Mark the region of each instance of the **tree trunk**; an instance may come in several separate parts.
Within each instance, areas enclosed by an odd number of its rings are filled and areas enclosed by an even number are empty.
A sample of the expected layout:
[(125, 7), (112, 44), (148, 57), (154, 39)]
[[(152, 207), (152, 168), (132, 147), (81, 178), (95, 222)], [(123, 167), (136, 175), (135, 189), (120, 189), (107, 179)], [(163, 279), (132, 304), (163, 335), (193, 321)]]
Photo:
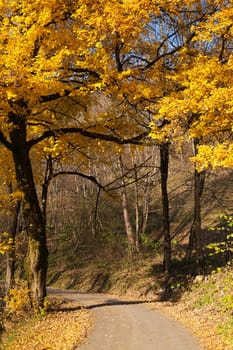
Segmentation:
[(135, 214), (135, 248), (137, 253), (139, 253), (140, 249), (140, 223), (139, 206), (139, 198), (138, 187), (138, 183), (137, 168), (135, 163), (134, 167), (135, 177)]
[(150, 196), (152, 180), (151, 175), (149, 175), (146, 180), (146, 182), (144, 188), (144, 194), (142, 210), (142, 224), (141, 233), (144, 235), (146, 231), (147, 224), (149, 212), (150, 202)]
[(12, 150), (18, 187), (23, 192), (23, 200), (22, 207), (25, 224), (25, 228), (28, 236), (28, 246), (26, 262), (26, 269), (28, 281), (31, 291), (32, 303), (36, 312), (39, 312), (41, 307), (43, 307), (44, 299), (46, 295), (46, 285), (47, 263), (48, 253), (46, 243), (46, 233), (42, 213), (40, 207), (33, 177), (31, 162), (29, 154), (30, 149), (26, 140), (26, 123), (24, 118), (11, 113), (10, 118), (13, 124), (13, 127), (10, 133), (10, 137), (12, 146)]
[[(6, 256), (7, 261), (6, 262), (6, 273), (5, 290), (6, 294), (8, 294), (10, 289), (14, 288), (15, 280), (15, 265), (16, 261), (15, 246), (15, 239), (17, 231), (18, 219), (19, 212), (20, 206), (20, 200), (17, 200), (12, 206), (10, 209), (10, 221), (8, 227), (8, 239), (10, 243), (10, 248)], [(12, 184), (9, 184), (9, 192), (13, 194), (13, 191)]]
[(129, 215), (127, 198), (125, 188), (123, 188), (122, 195), (122, 204), (124, 221), (125, 225), (126, 233), (130, 247), (131, 250), (134, 249), (135, 244), (134, 239), (132, 226), (131, 224)]
[(130, 250), (130, 254), (132, 253), (135, 248), (135, 242), (132, 225), (131, 224), (129, 212), (128, 207), (128, 203), (126, 190), (124, 178), (123, 164), (122, 159), (123, 158), (119, 157), (121, 171), (122, 177), (122, 195), (121, 193), (122, 199), (122, 205), (124, 221), (126, 233), (129, 245)]
[(41, 198), (42, 206), (42, 212), (44, 227), (46, 227), (47, 215), (47, 207), (48, 191), (50, 183), (53, 177), (53, 163), (52, 158), (50, 155), (46, 160), (46, 166), (43, 183), (42, 188), (42, 194)]
[[(203, 269), (204, 264), (203, 249), (202, 239), (201, 216), (201, 197), (204, 189), (205, 175), (205, 171), (199, 172), (194, 168), (194, 205), (193, 222), (191, 227), (189, 240), (189, 244), (186, 256), (186, 259), (189, 260), (191, 256), (193, 250), (195, 247), (196, 255), (196, 262), (199, 269)], [(197, 155), (197, 150), (199, 143), (199, 139), (194, 139), (193, 143), (194, 145), (194, 154)]]
[(162, 219), (163, 225), (164, 247), (164, 268), (166, 272), (169, 272), (171, 268), (171, 244), (170, 229), (169, 206), (169, 202), (167, 188), (168, 171), (169, 161), (169, 144), (167, 143), (162, 143), (160, 146), (160, 167), (161, 183), (162, 205)]
[(197, 265), (200, 268), (204, 267), (203, 266), (203, 251), (202, 238), (201, 217), (201, 198), (200, 194), (201, 182), (201, 173), (199, 173), (195, 168), (194, 175), (195, 184), (194, 187), (194, 222), (195, 242), (196, 257)]

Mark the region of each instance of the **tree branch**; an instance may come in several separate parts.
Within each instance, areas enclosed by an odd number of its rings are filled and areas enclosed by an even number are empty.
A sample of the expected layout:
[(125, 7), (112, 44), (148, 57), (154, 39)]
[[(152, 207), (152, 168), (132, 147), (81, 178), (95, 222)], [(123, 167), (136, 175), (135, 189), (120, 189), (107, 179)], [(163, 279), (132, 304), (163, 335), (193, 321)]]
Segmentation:
[(109, 193), (105, 188), (105, 187), (98, 182), (94, 176), (88, 175), (75, 171), (60, 171), (58, 172), (53, 174), (52, 178), (59, 177), (57, 176), (64, 175), (76, 175), (89, 180), (96, 184), (99, 188), (100, 189), (108, 193), (109, 195)]
[(3, 133), (0, 131), (0, 143), (2, 143), (8, 150), (12, 151), (13, 148), (11, 143), (7, 140)]
[(79, 73), (77, 74), (84, 73), (87, 75), (90, 75), (98, 79), (100, 78), (100, 74), (95, 71), (89, 69), (81, 68), (70, 68), (72, 67), (68, 68), (68, 70), (74, 73)]
[[(71, 77), (67, 77), (67, 79), (65, 82), (62, 78), (61, 81), (61, 82), (65, 83), (64, 82), (73, 84), (74, 82), (74, 77), (78, 75), (78, 74), (82, 74), (83, 77), (87, 76), (91, 76), (97, 79), (100, 79), (100, 77), (99, 73), (89, 69), (77, 68), (69, 68), (68, 70), (74, 74), (76, 75), (72, 75), (73, 80), (72, 81)], [(74, 86), (71, 90), (65, 89), (62, 94), (60, 93), (56, 93), (48, 95), (41, 95), (39, 99), (40, 103), (49, 102), (54, 101), (63, 97), (69, 96), (73, 90), (75, 90), (79, 88), (79, 86), (78, 85), (75, 89)], [(83, 83), (80, 79), (80, 81), (76, 81), (76, 83), (82, 84)]]
[(134, 144), (136, 145), (143, 144), (143, 139), (150, 134), (150, 129), (147, 130), (138, 135), (128, 139), (121, 138), (116, 136), (98, 133), (96, 132), (92, 132), (82, 128), (75, 127), (71, 128), (62, 128), (54, 130), (48, 130), (46, 131), (40, 136), (35, 139), (28, 141), (28, 144), (29, 148), (50, 137), (68, 134), (79, 134), (83, 136), (87, 137), (91, 139), (102, 140), (111, 142), (119, 144)]
[(54, 101), (63, 97), (70, 96), (68, 95), (72, 92), (69, 90), (64, 90), (63, 94), (59, 93), (56, 93), (49, 95), (40, 96), (39, 100), (40, 102), (41, 103)]

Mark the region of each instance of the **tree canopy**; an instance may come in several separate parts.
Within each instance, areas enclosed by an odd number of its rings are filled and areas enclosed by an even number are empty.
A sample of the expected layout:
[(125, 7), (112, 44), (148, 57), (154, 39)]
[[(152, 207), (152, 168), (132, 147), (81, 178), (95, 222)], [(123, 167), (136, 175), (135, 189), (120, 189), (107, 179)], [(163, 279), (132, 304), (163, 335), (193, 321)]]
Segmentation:
[[(176, 139), (182, 138), (187, 131), (190, 138), (196, 138), (200, 140), (199, 151), (196, 159), (196, 165), (199, 170), (210, 167), (232, 167), (233, 163), (232, 152), (232, 132), (233, 128), (232, 115), (232, 76), (233, 72), (232, 59), (232, 37), (233, 33), (232, 26), (232, 1), (224, 2), (213, 2), (213, 7), (210, 6), (211, 11), (205, 14), (205, 20), (198, 22), (189, 29), (193, 34), (193, 38), (189, 45), (184, 48), (180, 55), (180, 65), (177, 70), (167, 75), (167, 79), (175, 82), (176, 86), (171, 92), (160, 101), (157, 107), (158, 114), (156, 118), (165, 118), (168, 122), (160, 137), (164, 135), (169, 135)], [(158, 131), (155, 127), (155, 137), (159, 137)]]
[(181, 140), (187, 135), (200, 140), (196, 164), (199, 169), (208, 166), (232, 166), (232, 1), (196, 1), (192, 0), (174, 1), (124, 0), (120, 1), (90, 0), (75, 1), (71, 0), (32, 1), (28, 0), (0, 0), (0, 141), (12, 154), (18, 190), (23, 193), (23, 211), (29, 240), (28, 249), (28, 279), (32, 287), (32, 294), (37, 308), (44, 299), (47, 262), (46, 231), (40, 202), (35, 184), (35, 172), (33, 168), (33, 157), (57, 156), (65, 149), (65, 154), (78, 150), (80, 154), (90, 154), (96, 147), (103, 148), (101, 142), (109, 141), (119, 144), (141, 144), (152, 128), (152, 137), (162, 140)]

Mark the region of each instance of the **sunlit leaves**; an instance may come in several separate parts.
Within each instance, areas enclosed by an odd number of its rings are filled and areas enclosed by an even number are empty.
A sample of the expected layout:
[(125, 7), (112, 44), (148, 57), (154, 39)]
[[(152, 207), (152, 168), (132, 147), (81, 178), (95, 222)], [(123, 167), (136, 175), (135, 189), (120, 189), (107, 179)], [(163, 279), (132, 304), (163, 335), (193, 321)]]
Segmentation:
[[(188, 128), (189, 137), (221, 139), (223, 133), (230, 132), (232, 127), (233, 97), (232, 78), (233, 74), (232, 57), (230, 42), (232, 38), (232, 2), (208, 1), (173, 1), (161, 0), (157, 1), (141, 0), (105, 1), (101, 0), (69, 1), (54, 0), (48, 1), (30, 1), (1, 1), (0, 6), (1, 13), (0, 42), (1, 59), (0, 66), (0, 87), (1, 129), (7, 136), (11, 126), (6, 116), (12, 110), (25, 118), (28, 126), (29, 136), (38, 135), (47, 129), (67, 124), (68, 119), (60, 112), (62, 108), (56, 104), (42, 104), (50, 96), (75, 98), (80, 103), (75, 112), (76, 125), (85, 120), (82, 124), (86, 128), (90, 122), (98, 129), (106, 130), (105, 119), (102, 112), (93, 116), (79, 107), (85, 98), (89, 102), (98, 90), (114, 99), (120, 109), (111, 118), (121, 115), (128, 115), (128, 121), (137, 119), (129, 109), (135, 108), (136, 114), (154, 114), (157, 121), (153, 129), (153, 136), (158, 139), (182, 137)], [(158, 126), (161, 120), (169, 120), (162, 131)], [(51, 110), (55, 108), (60, 110), (54, 119)], [(111, 122), (107, 127), (113, 129), (115, 125)], [(22, 100), (27, 107), (20, 108)]]
[[(1, 71), (0, 75), (1, 89), (7, 88), (7, 96), (10, 102), (22, 98), (27, 98), (29, 103), (35, 104), (39, 98), (40, 95), (54, 93), (65, 87), (57, 82), (58, 71), (60, 66), (69, 52), (68, 47), (70, 44), (70, 36), (72, 33), (63, 23), (64, 14), (61, 10), (65, 11), (65, 5), (62, 5), (60, 1), (53, 1), (49, 2), (49, 7), (46, 2), (31, 1), (18, 3), (11, 1), (2, 8), (1, 14), (5, 14), (2, 22), (0, 34), (1, 42), (0, 46), (1, 52), (1, 61), (0, 63)], [(54, 28), (61, 26), (59, 31)]]
[(214, 146), (208, 145), (201, 145), (199, 146), (198, 155), (197, 155), (194, 160), (197, 168), (200, 172), (206, 168), (211, 167), (214, 169), (221, 167), (225, 168), (229, 167), (233, 167), (233, 144), (221, 143)]
[[(155, 122), (152, 126), (152, 137), (159, 139), (163, 139), (164, 135), (170, 139), (177, 140), (185, 134), (188, 134), (190, 138), (198, 138), (204, 144), (199, 147), (199, 153), (196, 159), (196, 164), (198, 169), (202, 170), (207, 167), (211, 166), (215, 169), (218, 167), (232, 167), (232, 142), (233, 112), (233, 94), (232, 81), (233, 77), (232, 52), (232, 12), (233, 10), (231, 2), (224, 3), (216, 2), (218, 6), (213, 8), (211, 4), (207, 5), (207, 13), (205, 21), (201, 21), (192, 28), (195, 34), (191, 43), (192, 44), (180, 51), (180, 65), (177, 69), (175, 74), (168, 74), (167, 79), (174, 83), (174, 88), (163, 98), (162, 98), (156, 108)], [(157, 126), (159, 120), (167, 120), (166, 125), (160, 130)]]

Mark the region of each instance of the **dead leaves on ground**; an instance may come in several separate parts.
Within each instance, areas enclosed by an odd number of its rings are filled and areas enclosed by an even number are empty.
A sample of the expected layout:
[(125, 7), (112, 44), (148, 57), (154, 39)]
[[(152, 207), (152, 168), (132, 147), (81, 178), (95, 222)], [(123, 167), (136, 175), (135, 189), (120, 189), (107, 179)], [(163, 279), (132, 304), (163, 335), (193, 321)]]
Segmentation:
[[(194, 295), (189, 292), (185, 292), (182, 297), (177, 303), (169, 302), (158, 303), (154, 304), (155, 308), (167, 313), (167, 314), (192, 331), (193, 334), (199, 338), (202, 345), (205, 350), (232, 350), (232, 342), (231, 345), (224, 335), (219, 332), (218, 325), (221, 324), (227, 324), (228, 315), (225, 313), (218, 312), (213, 305), (206, 305), (200, 308), (193, 307), (193, 303)], [(232, 333), (232, 325), (230, 331)]]
[(6, 324), (7, 330), (3, 337), (3, 343), (0, 349), (15, 350), (72, 350), (84, 341), (87, 335), (87, 333), (92, 323), (92, 316), (89, 311), (83, 308), (76, 302), (61, 302), (63, 303), (56, 302), (56, 306), (46, 315), (42, 317), (36, 317), (25, 320), (21, 320), (21, 322), (14, 325), (11, 323)]

